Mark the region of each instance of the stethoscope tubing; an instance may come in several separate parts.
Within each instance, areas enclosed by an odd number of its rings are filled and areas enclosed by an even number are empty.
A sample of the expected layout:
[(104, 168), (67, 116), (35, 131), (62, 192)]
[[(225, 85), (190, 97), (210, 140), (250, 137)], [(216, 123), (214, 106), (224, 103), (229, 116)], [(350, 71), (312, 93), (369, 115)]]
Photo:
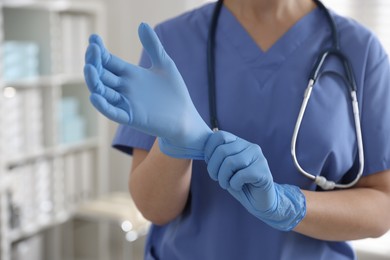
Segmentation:
[[(294, 129), (291, 144), (291, 153), (295, 166), (299, 172), (316, 183), (320, 187), (324, 190), (329, 190), (337, 188), (341, 189), (353, 187), (362, 176), (364, 168), (364, 153), (362, 133), (361, 128), (359, 106), (357, 96), (357, 90), (356, 83), (351, 64), (345, 55), (341, 52), (336, 24), (333, 18), (328, 10), (320, 0), (313, 0), (320, 9), (323, 10), (327, 19), (331, 29), (332, 47), (322, 52), (317, 59), (309, 76), (309, 83), (304, 93), (304, 97), (302, 103)], [(358, 151), (359, 169), (355, 179), (347, 184), (337, 184), (333, 181), (327, 180), (324, 176), (311, 174), (304, 170), (297, 159), (296, 149), (296, 145), (299, 134), (299, 130), (316, 80), (320, 77), (322, 68), (326, 61), (331, 55), (339, 59), (344, 69), (346, 75), (346, 79), (341, 76), (349, 90), (351, 97), (352, 106)], [(219, 131), (219, 125), (217, 116), (215, 66), (215, 38), (219, 15), (223, 4), (223, 0), (218, 0), (213, 13), (210, 25), (207, 46), (207, 65), (209, 92), (210, 123), (213, 131)]]
[(324, 177), (320, 175), (316, 176), (307, 172), (303, 168), (299, 163), (296, 153), (296, 145), (299, 132), (300, 128), (310, 97), (312, 93), (315, 82), (313, 79), (310, 79), (307, 87), (305, 91), (303, 100), (294, 129), (291, 144), (291, 154), (295, 165), (299, 172), (308, 178), (312, 180), (319, 186), (324, 190), (341, 189), (349, 188), (353, 186), (358, 182), (361, 177), (363, 173), (364, 165), (364, 153), (361, 128), (359, 107), (357, 99), (357, 95), (355, 90), (351, 90), (351, 100), (356, 136), (358, 151), (359, 169), (357, 174), (354, 180), (347, 184), (337, 184), (333, 181), (329, 181)]
[(216, 4), (210, 25), (207, 46), (207, 63), (209, 94), (209, 98), (210, 120), (213, 131), (219, 131), (219, 126), (217, 117), (216, 104), (216, 90), (215, 67), (215, 39), (216, 31), (218, 24), (218, 18), (223, 4), (223, 0), (219, 0)]

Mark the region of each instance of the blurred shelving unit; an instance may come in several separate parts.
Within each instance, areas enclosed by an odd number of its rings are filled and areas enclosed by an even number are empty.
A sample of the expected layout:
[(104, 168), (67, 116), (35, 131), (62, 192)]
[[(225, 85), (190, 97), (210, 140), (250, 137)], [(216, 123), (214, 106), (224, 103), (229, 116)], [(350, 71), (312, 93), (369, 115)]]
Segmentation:
[[(1, 48), (0, 75), (0, 260), (23, 259), (23, 254), (29, 254), (28, 259), (64, 259), (61, 255), (62, 234), (57, 230), (59, 226), (75, 217), (79, 207), (94, 200), (107, 192), (108, 161), (107, 150), (110, 145), (107, 136), (107, 121), (94, 110), (88, 101), (89, 95), (83, 77), (84, 54), (90, 34), (94, 32), (105, 35), (105, 6), (101, 0), (0, 0), (0, 42)], [(29, 252), (20, 247), (27, 242), (35, 246), (35, 252)], [(50, 246), (46, 246), (45, 240), (50, 240)], [(49, 233), (43, 236), (42, 232)]]

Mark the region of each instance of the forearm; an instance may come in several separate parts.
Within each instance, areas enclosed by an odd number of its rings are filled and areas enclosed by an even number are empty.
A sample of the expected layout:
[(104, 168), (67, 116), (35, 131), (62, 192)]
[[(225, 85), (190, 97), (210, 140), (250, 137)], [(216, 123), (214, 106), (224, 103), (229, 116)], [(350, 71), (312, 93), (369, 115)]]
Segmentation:
[(302, 191), (306, 197), (307, 212), (305, 217), (294, 230), (302, 234), (319, 239), (338, 241), (342, 241), (360, 239), (370, 237), (377, 237), (386, 232), (390, 225), (390, 199), (388, 193), (382, 191), (377, 189), (362, 187), (346, 190), (323, 192)]
[(129, 186), (130, 192), (135, 203), (145, 218), (156, 224), (161, 225), (166, 223), (178, 216), (184, 208), (187, 201), (189, 190), (191, 175), (192, 160), (175, 159), (165, 155), (160, 150), (156, 141), (151, 150), (143, 161), (133, 169), (129, 179)]

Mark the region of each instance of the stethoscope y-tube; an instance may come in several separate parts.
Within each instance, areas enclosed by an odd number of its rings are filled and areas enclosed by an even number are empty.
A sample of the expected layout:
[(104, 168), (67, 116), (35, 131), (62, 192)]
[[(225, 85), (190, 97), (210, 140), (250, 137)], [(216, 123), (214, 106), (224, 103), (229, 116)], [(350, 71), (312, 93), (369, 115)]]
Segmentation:
[[(356, 83), (351, 65), (346, 56), (341, 52), (336, 24), (327, 8), (318, 0), (313, 0), (318, 7), (324, 12), (331, 29), (332, 47), (322, 52), (316, 62), (309, 76), (309, 82), (304, 94), (303, 100), (294, 129), (291, 144), (291, 152), (294, 163), (300, 173), (314, 181), (320, 187), (325, 190), (329, 190), (337, 188), (349, 188), (356, 184), (362, 175), (364, 167), (364, 153), (361, 129), (359, 108), (356, 91), (357, 91)], [(333, 181), (329, 181), (324, 177), (320, 175), (314, 175), (307, 172), (302, 168), (298, 161), (296, 153), (296, 145), (300, 127), (314, 86), (317, 80), (321, 75), (323, 66), (328, 58), (332, 56), (339, 59), (344, 69), (346, 77), (336, 74), (342, 78), (350, 93), (354, 120), (358, 151), (359, 169), (355, 179), (347, 184), (337, 184)], [(210, 122), (213, 131), (219, 130), (218, 117), (217, 119), (215, 64), (215, 41), (216, 31), (218, 24), (218, 20), (223, 3), (223, 0), (219, 0), (216, 4), (211, 20), (209, 31), (207, 46), (207, 64), (209, 91)]]

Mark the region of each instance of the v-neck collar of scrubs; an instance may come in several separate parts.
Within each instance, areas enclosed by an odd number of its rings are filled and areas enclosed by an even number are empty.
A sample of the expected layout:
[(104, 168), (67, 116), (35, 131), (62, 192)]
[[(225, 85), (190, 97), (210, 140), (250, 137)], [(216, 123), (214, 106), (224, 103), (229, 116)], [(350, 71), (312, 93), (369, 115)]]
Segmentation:
[(225, 34), (223, 38), (227, 37), (237, 50), (244, 60), (246, 62), (252, 66), (257, 67), (271, 63), (275, 64), (275, 62), (279, 63), (286, 59), (292, 51), (293, 52), (303, 42), (317, 31), (319, 24), (318, 25), (321, 10), (317, 7), (299, 20), (266, 51), (263, 51), (230, 11), (224, 5), (221, 10), (220, 17), (221, 22), (217, 25), (220, 27), (219, 33)]

